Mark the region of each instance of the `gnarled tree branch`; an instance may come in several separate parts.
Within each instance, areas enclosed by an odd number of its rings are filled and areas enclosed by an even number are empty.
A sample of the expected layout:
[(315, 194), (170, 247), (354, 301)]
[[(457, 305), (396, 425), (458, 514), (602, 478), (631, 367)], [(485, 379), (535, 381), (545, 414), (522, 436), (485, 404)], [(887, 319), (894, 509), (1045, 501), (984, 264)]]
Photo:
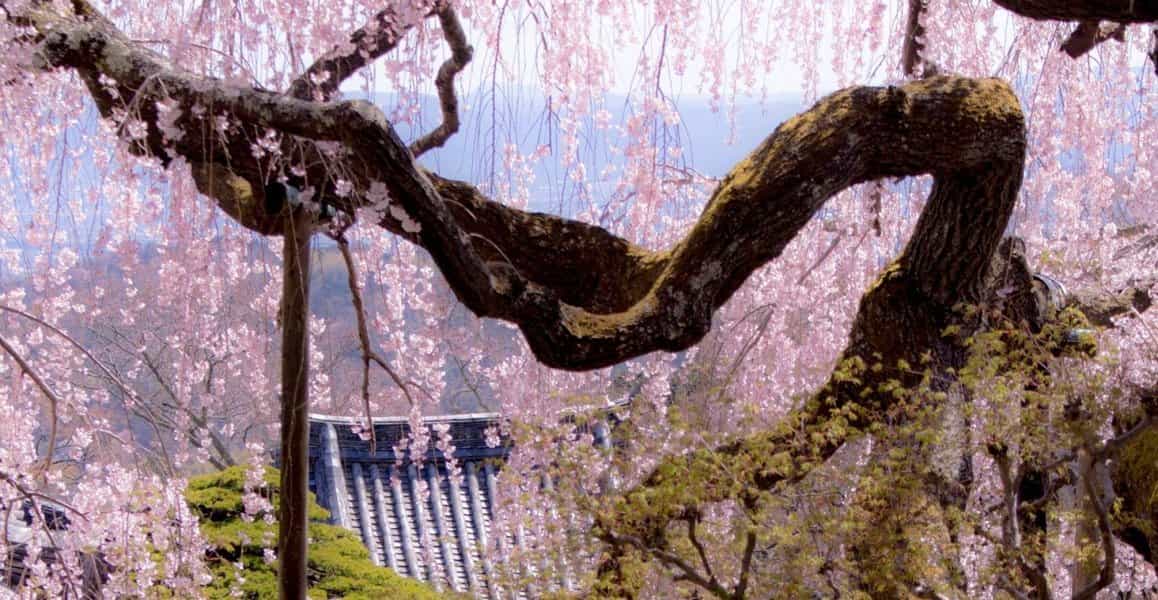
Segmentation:
[[(652, 552), (665, 552), (664, 527), (701, 504), (728, 499), (751, 502), (754, 494), (799, 479), (891, 406), (892, 396), (877, 389), (897, 374), (874, 375), (864, 364), (910, 362), (927, 353), (941, 374), (962, 365), (964, 350), (941, 333), (956, 320), (952, 305), (977, 301), (1018, 193), (1025, 152), (1024, 121), (1010, 86), (998, 80), (940, 76), (897, 87), (859, 87), (838, 91), (779, 127), (721, 181), (697, 223), (682, 241), (664, 251), (647, 250), (595, 226), (557, 217), (519, 211), (489, 199), (469, 183), (451, 181), (422, 169), (381, 112), (367, 102), (326, 102), (342, 80), (396, 43), (398, 33), (374, 39), (367, 28), (365, 51), (324, 57), (285, 95), (185, 73), (132, 42), (92, 9), (62, 14), (51, 4), (36, 4), (19, 17), (36, 29), (40, 53), (47, 65), (79, 72), (106, 119), (136, 118), (147, 124), (147, 136), (131, 141), (132, 150), (170, 162), (179, 157), (190, 163), (200, 189), (243, 225), (266, 234), (286, 234), (283, 217), (262, 212), (262, 187), (270, 173), (303, 172), (300, 183), (347, 213), (365, 207), (382, 209), (381, 227), (427, 249), (460, 300), (477, 315), (504, 319), (519, 325), (540, 362), (564, 369), (593, 369), (657, 350), (678, 351), (696, 343), (707, 331), (713, 314), (754, 270), (775, 259), (829, 198), (850, 186), (873, 179), (932, 174), (934, 189), (904, 252), (862, 299), (844, 356), (854, 373), (840, 369), (814, 398), (776, 430), (723, 448), (671, 459), (599, 520), (604, 539), (613, 545), (629, 539)], [(1031, 18), (1136, 23), (1158, 19), (1154, 0), (1078, 1), (996, 0), (999, 5)], [(255, 157), (247, 150), (253, 135), (270, 131), (292, 138), (297, 151), (275, 160)], [(166, 139), (153, 108), (158, 100), (173, 101), (181, 112), (182, 140)], [(725, 478), (711, 472), (723, 457), (740, 466)], [(236, 127), (221, 131), (199, 113), (230, 118)], [(355, 192), (335, 194), (336, 167)], [(404, 218), (374, 197), (382, 186)], [(700, 486), (683, 485), (693, 475)]]
[[(329, 100), (336, 94), (341, 84), (355, 73), (395, 48), (402, 37), (411, 28), (393, 3), (374, 15), (368, 23), (351, 34), (348, 43), (334, 48), (316, 60), (291, 86), (289, 94), (296, 98), (308, 100)], [(431, 11), (424, 16), (428, 17), (435, 13)]]
[(993, 0), (995, 4), (1022, 16), (1038, 20), (1071, 21), (1081, 21), (1098, 20), (1122, 23), (1144, 23), (1158, 20), (1158, 1), (1154, 0)]
[(456, 13), (449, 6), (437, 11), (444, 35), (452, 54), (441, 66), (435, 78), (435, 84), (439, 97), (442, 122), (432, 131), (421, 137), (410, 145), (410, 150), (414, 157), (420, 156), (430, 149), (442, 146), (459, 128), (458, 102), (454, 89), (454, 77), (466, 67), (473, 55), (473, 48), (467, 43), (464, 31)]
[[(362, 193), (381, 183), (419, 229), (387, 213), (380, 224), (427, 249), (461, 301), (479, 316), (505, 319), (519, 325), (540, 362), (565, 369), (595, 369), (655, 350), (678, 351), (695, 343), (707, 332), (712, 314), (756, 268), (775, 258), (827, 199), (850, 185), (882, 177), (933, 173), (943, 189), (953, 179), (975, 180), (1018, 163), (1025, 144), (1021, 115), (1011, 89), (999, 80), (937, 77), (899, 87), (847, 89), (827, 97), (810, 110), (783, 124), (720, 183), (698, 223), (680, 243), (665, 252), (649, 252), (591, 225), (501, 207), (467, 184), (443, 180), (422, 170), (379, 110), (364, 102), (314, 103), (179, 72), (96, 20), (41, 13), (44, 55), (56, 66), (74, 68), (86, 75), (95, 96), (100, 94), (99, 74), (118, 82), (121, 97), (170, 98), (191, 116), (195, 105), (223, 113), (248, 126), (321, 142), (342, 144), (344, 176)], [(210, 120), (185, 117), (188, 140), (216, 140), (214, 144), (166, 142), (157, 130), (138, 143), (165, 159), (180, 156), (195, 165), (217, 165), (201, 176), (208, 183), (239, 177), (251, 190), (248, 204), (205, 184), (227, 211), (262, 231), (278, 232), (276, 219), (261, 214), (253, 200), (267, 166), (237, 150), (249, 137), (208, 130)], [(945, 259), (916, 250), (911, 268), (923, 291), (957, 301), (973, 296), (986, 261)], [(982, 251), (997, 244), (997, 234), (974, 235), (997, 222), (965, 225), (951, 233), (967, 248)], [(955, 211), (947, 197), (926, 209), (927, 228)], [(321, 165), (303, 164), (311, 183), (322, 187), (334, 177)], [(331, 198), (343, 211), (370, 204), (363, 194), (344, 199)], [(968, 207), (971, 216), (1002, 213)], [(927, 242), (917, 235), (911, 243), (916, 249)], [(1003, 201), (1012, 203), (1016, 185)], [(589, 275), (570, 280), (575, 272)]]

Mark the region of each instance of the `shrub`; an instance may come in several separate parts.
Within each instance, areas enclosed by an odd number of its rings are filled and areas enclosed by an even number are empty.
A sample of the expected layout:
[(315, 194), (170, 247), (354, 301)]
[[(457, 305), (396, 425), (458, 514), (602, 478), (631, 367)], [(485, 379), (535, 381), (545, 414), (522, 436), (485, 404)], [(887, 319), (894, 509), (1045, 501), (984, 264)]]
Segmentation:
[[(211, 547), (206, 558), (214, 578), (206, 590), (208, 598), (232, 598), (233, 590), (241, 590), (243, 599), (277, 599), (276, 563), (266, 562), (265, 549), (276, 547), (277, 522), (262, 512), (246, 520), (243, 499), (246, 484), (244, 467), (232, 467), (222, 471), (190, 479), (186, 494), (187, 502), (201, 520), (201, 530)], [(424, 583), (398, 575), (388, 568), (376, 566), (371, 562), (368, 551), (354, 534), (342, 528), (324, 523), (329, 513), (319, 506), (311, 494), (309, 515), (310, 519), (309, 578), (311, 587), (310, 598), (382, 599), (419, 600), (446, 598)], [(278, 471), (267, 467), (262, 488), (255, 491), (270, 500), (276, 510), (278, 499)]]

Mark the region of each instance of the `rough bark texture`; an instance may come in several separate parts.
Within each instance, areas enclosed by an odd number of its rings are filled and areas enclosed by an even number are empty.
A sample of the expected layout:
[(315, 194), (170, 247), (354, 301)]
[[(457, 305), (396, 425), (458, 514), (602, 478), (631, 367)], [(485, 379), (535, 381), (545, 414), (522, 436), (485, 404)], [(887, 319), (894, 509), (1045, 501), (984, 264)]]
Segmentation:
[(927, 0), (909, 0), (908, 7), (908, 18), (902, 52), (902, 70), (905, 75), (912, 76), (916, 73), (916, 68), (921, 62), (924, 49), (923, 39), (925, 34), (925, 29), (921, 23), (925, 10)]
[(1089, 20), (1102, 20), (1126, 23), (1144, 23), (1158, 20), (1158, 1), (1154, 0), (994, 0), (995, 4), (1023, 16), (1040, 20), (1082, 21)]
[(309, 373), (309, 357), (308, 338), (310, 240), (313, 229), (312, 219), (302, 211), (284, 217), (290, 226), (285, 237), (283, 268), (283, 288), (281, 304), (282, 349), (281, 354), (281, 457), (278, 544), (279, 596), (284, 600), (305, 600), (308, 591), (307, 568), (308, 540), (308, 489)]
[[(899, 87), (846, 89), (829, 96), (808, 111), (783, 124), (721, 182), (700, 219), (684, 240), (666, 251), (647, 251), (596, 227), (548, 215), (518, 211), (489, 200), (469, 184), (445, 180), (421, 170), (380, 111), (366, 102), (312, 102), (184, 74), (150, 53), (133, 45), (104, 20), (42, 13), (43, 54), (51, 65), (74, 68), (84, 77), (103, 112), (111, 116), (115, 103), (98, 81), (100, 74), (117, 82), (119, 97), (136, 97), (149, 133), (133, 147), (167, 162), (180, 156), (192, 165), (195, 179), (232, 217), (262, 233), (280, 233), (281, 221), (262, 212), (263, 173), (289, 170), (287, 164), (263, 164), (248, 153), (249, 139), (269, 128), (294, 137), (284, 154), (306, 173), (298, 187), (314, 187), (330, 202), (346, 212), (369, 203), (362, 194), (378, 181), (422, 228), (414, 233), (388, 215), (380, 225), (427, 248), (459, 299), (477, 315), (504, 319), (519, 325), (539, 361), (564, 369), (596, 369), (656, 350), (676, 351), (689, 347), (705, 335), (713, 313), (755, 269), (776, 257), (827, 199), (850, 185), (883, 177), (933, 173), (942, 189), (955, 177), (982, 177), (991, 163), (1015, 161), (1024, 143), (1017, 101), (1007, 85), (997, 80), (936, 77)], [(165, 140), (148, 110), (163, 92), (182, 109), (183, 139)], [(913, 266), (933, 279), (921, 285), (931, 290), (947, 278), (931, 269), (965, 267), (915, 255)], [(238, 125), (225, 133), (211, 130), (211, 119), (195, 117), (194, 106), (233, 118)], [(321, 141), (339, 143), (344, 173), (323, 167)], [(338, 176), (354, 183), (357, 193), (341, 199), (328, 193)], [(965, 292), (977, 282), (961, 278), (937, 295)], [(972, 247), (968, 228), (956, 235)], [(937, 201), (934, 215), (949, 210)]]
[[(621, 497), (599, 519), (598, 533), (612, 548), (599, 593), (632, 596), (634, 582), (624, 573), (638, 565), (637, 555), (664, 549), (667, 523), (692, 516), (702, 504), (729, 499), (753, 503), (757, 494), (801, 477), (894, 408), (893, 382), (917, 386), (916, 376), (896, 369), (898, 361), (929, 364), (937, 381), (949, 381), (966, 357), (960, 341), (977, 327), (953, 310), (958, 303), (979, 304), (992, 298), (995, 277), (1004, 277), (1015, 256), (997, 251), (1021, 182), (1026, 143), (1022, 111), (1010, 87), (1000, 80), (938, 76), (895, 87), (855, 87), (836, 92), (778, 128), (720, 182), (697, 223), (683, 240), (666, 250), (649, 250), (586, 223), (509, 208), (486, 197), (474, 186), (424, 171), (378, 109), (365, 102), (329, 102), (341, 79), (392, 47), (401, 31), (353, 38), (355, 53), (323, 56), (318, 72), (338, 73), (323, 85), (310, 83), (309, 72), (286, 94), (244, 87), (184, 72), (135, 44), (81, 0), (72, 13), (44, 3), (15, 18), (34, 28), (44, 68), (72, 68), (82, 77), (105, 118), (116, 118), (121, 98), (136, 98), (132, 115), (147, 125), (147, 136), (130, 142), (132, 151), (155, 156), (167, 165), (179, 158), (188, 163), (199, 188), (242, 225), (264, 234), (287, 234), (284, 218), (263, 211), (265, 174), (276, 173), (346, 213), (374, 204), (367, 193), (379, 183), (420, 227), (407, 226), (383, 210), (380, 226), (428, 250), (458, 298), (478, 316), (500, 318), (519, 325), (539, 360), (553, 367), (578, 370), (602, 367), (656, 350), (679, 351), (697, 342), (707, 332), (713, 314), (756, 269), (777, 257), (827, 199), (850, 186), (873, 179), (931, 174), (934, 188), (905, 251), (862, 298), (841, 367), (814, 398), (773, 431), (716, 450), (669, 459), (638, 489)], [(994, 0), (1015, 13), (1039, 19), (1135, 23), (1158, 20), (1158, 1)], [(175, 102), (184, 136), (168, 141), (156, 124), (155, 101)], [(282, 156), (253, 158), (249, 141), (271, 130), (282, 134)], [(286, 403), (282, 430), (291, 431), (302, 405)], [(340, 197), (333, 192), (338, 178), (353, 183), (354, 193)], [(287, 461), (305, 448), (286, 439), (282, 454)], [(227, 116), (233, 125), (223, 132), (212, 127), (216, 116)], [(1109, 314), (1138, 303), (1126, 297), (1105, 311)], [(723, 478), (716, 467), (723, 458), (737, 465)], [(286, 310), (286, 343), (290, 344), (291, 311)], [(949, 325), (959, 327), (959, 336), (943, 335)], [(283, 515), (283, 525), (305, 516)], [(113, 81), (114, 95), (100, 81)]]

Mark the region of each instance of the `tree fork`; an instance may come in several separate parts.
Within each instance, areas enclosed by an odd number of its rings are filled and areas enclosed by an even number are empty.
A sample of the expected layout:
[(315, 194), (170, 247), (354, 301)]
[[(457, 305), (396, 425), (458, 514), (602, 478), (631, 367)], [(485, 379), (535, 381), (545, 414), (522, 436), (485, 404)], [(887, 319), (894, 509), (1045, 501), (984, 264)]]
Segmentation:
[[(936, 175), (932, 192), (904, 251), (862, 298), (842, 359), (823, 388), (770, 431), (718, 447), (666, 459), (636, 488), (615, 499), (596, 516), (595, 535), (609, 547), (596, 584), (595, 597), (637, 598), (642, 578), (622, 572), (622, 558), (630, 547), (669, 565), (679, 565), (671, 556), (668, 525), (712, 503), (731, 500), (755, 507), (761, 494), (798, 481), (827, 460), (846, 442), (870, 430), (888, 415), (898, 420), (896, 389), (925, 389), (913, 399), (916, 409), (939, 406), (967, 357), (962, 342), (977, 325), (968, 323), (953, 307), (958, 303), (975, 304), (992, 295), (997, 284), (993, 274), (1002, 272), (1013, 258), (1012, 245), (1000, 243), (1021, 186), (1024, 144), (1009, 149), (1011, 157), (976, 168)], [(719, 598), (741, 598), (737, 590), (716, 594)], [(950, 324), (960, 329), (957, 335), (944, 335)]]
[(278, 533), (279, 595), (282, 600), (302, 600), (307, 597), (308, 509), (309, 356), (308, 341), (310, 245), (313, 222), (308, 212), (300, 209), (288, 214), (283, 254), (283, 293), (281, 303), (282, 350), (281, 361), (282, 390), (281, 395), (281, 450), (282, 466), (280, 474), (281, 496), (278, 510), (279, 526)]

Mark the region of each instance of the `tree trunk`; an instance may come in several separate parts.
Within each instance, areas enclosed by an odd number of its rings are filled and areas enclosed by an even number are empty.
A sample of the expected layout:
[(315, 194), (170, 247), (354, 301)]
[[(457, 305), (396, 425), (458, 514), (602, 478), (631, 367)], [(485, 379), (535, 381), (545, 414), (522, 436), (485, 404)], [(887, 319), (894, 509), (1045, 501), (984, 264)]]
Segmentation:
[(283, 272), (283, 294), (281, 302), (282, 341), (281, 446), (282, 467), (280, 477), (281, 498), (278, 514), (279, 597), (284, 600), (303, 600), (307, 597), (308, 473), (309, 354), (308, 349), (309, 281), (309, 243), (312, 231), (312, 222), (307, 212), (299, 210), (287, 218), (288, 226), (285, 237)]

